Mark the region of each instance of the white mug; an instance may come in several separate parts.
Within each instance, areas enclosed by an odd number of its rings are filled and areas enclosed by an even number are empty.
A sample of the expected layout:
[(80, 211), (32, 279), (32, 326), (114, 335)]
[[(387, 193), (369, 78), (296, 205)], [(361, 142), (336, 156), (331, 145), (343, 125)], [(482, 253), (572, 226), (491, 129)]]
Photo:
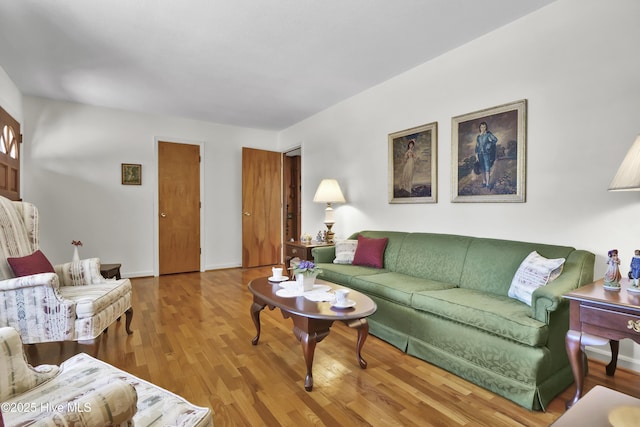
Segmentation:
[(274, 279), (280, 279), (282, 278), (283, 268), (279, 268), (273, 267), (272, 270), (272, 275)]
[(347, 296), (348, 298), (349, 290), (347, 289), (336, 289), (335, 292), (336, 301), (336, 305), (344, 305), (348, 302)]

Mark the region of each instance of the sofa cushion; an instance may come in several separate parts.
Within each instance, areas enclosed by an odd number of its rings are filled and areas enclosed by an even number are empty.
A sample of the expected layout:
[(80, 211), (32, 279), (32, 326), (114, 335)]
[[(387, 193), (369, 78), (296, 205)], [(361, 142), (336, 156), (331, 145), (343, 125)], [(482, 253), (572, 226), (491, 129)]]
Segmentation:
[(349, 286), (366, 294), (381, 297), (394, 302), (407, 306), (411, 306), (411, 299), (414, 292), (426, 290), (437, 290), (453, 288), (455, 285), (449, 283), (441, 282), (393, 272), (385, 272), (385, 273), (363, 276), (356, 276), (351, 279)]
[(366, 266), (377, 268), (383, 268), (384, 252), (388, 242), (388, 238), (370, 238), (363, 236), (358, 236), (358, 242), (352, 263), (353, 265)]
[(549, 332), (546, 324), (530, 317), (531, 308), (525, 304), (506, 296), (498, 296), (471, 289), (453, 288), (436, 291), (421, 291), (413, 294), (411, 305), (416, 309), (423, 311), (483, 330), (490, 333), (530, 346), (542, 346), (546, 344)]
[(407, 236), (402, 245), (394, 271), (414, 276), (458, 285), (470, 242), (473, 238), (469, 237), (440, 234), (420, 233), (412, 233)]
[(338, 264), (352, 264), (357, 247), (358, 241), (353, 239), (349, 239), (336, 242), (335, 247), (335, 258), (333, 263)]
[(22, 277), (42, 273), (55, 273), (54, 267), (46, 257), (40, 250), (37, 250), (29, 255), (22, 257), (9, 257), (7, 260), (16, 277)]
[(378, 269), (371, 267), (359, 266), (344, 264), (322, 263), (318, 263), (317, 266), (324, 271), (317, 276), (319, 279), (328, 280), (328, 281), (346, 286), (350, 286), (350, 283), (353, 277), (379, 274), (389, 271), (385, 269)]
[(536, 251), (532, 251), (523, 261), (515, 274), (508, 292), (508, 296), (519, 300), (531, 306), (532, 294), (537, 288), (545, 285), (559, 276), (565, 262), (565, 258), (560, 258), (550, 259), (540, 256)]
[(478, 238), (471, 242), (464, 264), (460, 283), (460, 287), (477, 290), (507, 297), (509, 288), (516, 272), (522, 262), (531, 251), (536, 251), (541, 255), (547, 258), (567, 258), (575, 248), (514, 241)]

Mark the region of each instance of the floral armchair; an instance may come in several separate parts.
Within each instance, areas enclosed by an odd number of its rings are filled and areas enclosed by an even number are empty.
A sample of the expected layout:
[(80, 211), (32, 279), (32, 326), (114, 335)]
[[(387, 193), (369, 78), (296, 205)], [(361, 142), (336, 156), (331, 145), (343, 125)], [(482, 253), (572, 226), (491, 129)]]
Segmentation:
[(64, 341), (76, 341), (91, 345), (99, 335), (124, 314), (126, 315), (126, 332), (131, 335), (130, 325), (133, 313), (131, 306), (132, 285), (129, 279), (113, 280), (104, 279), (100, 273), (100, 260), (96, 257), (53, 267), (39, 249), (39, 216), (37, 208), (31, 203), (12, 201), (0, 196), (0, 308), (0, 327), (10, 326), (17, 330), (25, 344)]

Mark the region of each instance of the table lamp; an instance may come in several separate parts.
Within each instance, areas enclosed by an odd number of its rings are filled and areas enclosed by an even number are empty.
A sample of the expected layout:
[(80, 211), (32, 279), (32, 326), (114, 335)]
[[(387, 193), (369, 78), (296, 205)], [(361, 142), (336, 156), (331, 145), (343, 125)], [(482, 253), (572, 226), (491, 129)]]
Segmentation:
[(334, 211), (331, 205), (333, 203), (345, 203), (345, 199), (337, 180), (333, 179), (322, 179), (313, 198), (313, 202), (320, 203), (326, 203), (327, 205), (325, 212), (325, 219), (324, 223), (327, 227), (326, 240), (327, 243), (333, 243), (334, 235), (331, 229), (335, 222), (334, 215)]
[(640, 190), (640, 135), (639, 135), (626, 155), (616, 174), (610, 184), (609, 189), (611, 191), (623, 191)]

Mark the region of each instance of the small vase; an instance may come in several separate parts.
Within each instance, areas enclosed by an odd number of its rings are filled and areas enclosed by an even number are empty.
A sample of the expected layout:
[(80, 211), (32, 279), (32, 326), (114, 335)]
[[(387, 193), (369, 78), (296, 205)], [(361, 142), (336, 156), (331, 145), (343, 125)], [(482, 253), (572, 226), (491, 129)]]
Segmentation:
[(79, 263), (80, 261), (78, 250), (77, 246), (74, 246), (74, 251), (72, 259), (73, 264), (74, 263)]
[(313, 288), (317, 274), (311, 274), (307, 275), (307, 274), (300, 273), (296, 275), (296, 280), (298, 287), (303, 292), (311, 291)]

